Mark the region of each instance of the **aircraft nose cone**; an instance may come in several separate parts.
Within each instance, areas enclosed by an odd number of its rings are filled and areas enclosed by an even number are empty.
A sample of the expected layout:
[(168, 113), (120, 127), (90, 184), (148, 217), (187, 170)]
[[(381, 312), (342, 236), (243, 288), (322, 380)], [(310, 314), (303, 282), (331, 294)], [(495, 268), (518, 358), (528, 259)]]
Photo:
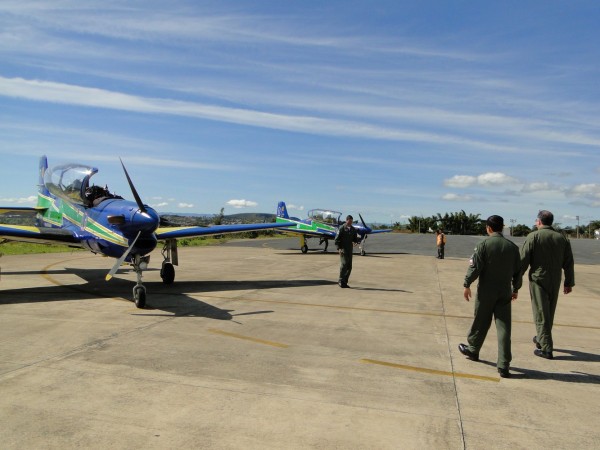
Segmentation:
[(159, 216), (157, 212), (151, 208), (147, 207), (145, 212), (138, 210), (134, 215), (132, 222), (136, 229), (145, 233), (152, 233), (158, 228), (159, 222)]

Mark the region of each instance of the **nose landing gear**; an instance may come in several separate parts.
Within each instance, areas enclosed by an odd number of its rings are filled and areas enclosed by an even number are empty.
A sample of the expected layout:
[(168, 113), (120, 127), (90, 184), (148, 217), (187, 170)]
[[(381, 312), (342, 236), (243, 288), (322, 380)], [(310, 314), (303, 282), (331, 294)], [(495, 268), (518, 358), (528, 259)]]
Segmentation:
[(137, 277), (137, 282), (133, 289), (133, 298), (137, 308), (143, 309), (146, 304), (146, 290), (142, 283), (142, 274), (143, 270), (147, 269), (149, 260), (149, 256), (134, 255), (132, 258), (132, 264)]

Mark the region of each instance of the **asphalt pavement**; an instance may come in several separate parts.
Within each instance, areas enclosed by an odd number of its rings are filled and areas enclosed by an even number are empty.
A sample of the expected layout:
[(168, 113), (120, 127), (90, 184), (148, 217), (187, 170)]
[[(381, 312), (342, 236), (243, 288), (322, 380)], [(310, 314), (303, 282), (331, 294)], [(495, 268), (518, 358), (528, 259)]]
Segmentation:
[(109, 282), (103, 280), (113, 261), (84, 252), (0, 257), (0, 446), (4, 449), (136, 448), (278, 449), (500, 449), (600, 449), (600, 325), (600, 291), (597, 241), (573, 242), (576, 262), (576, 285), (572, 294), (560, 296), (554, 331), (555, 359), (551, 361), (534, 356), (532, 338), (535, 333), (526, 283), (513, 307), (511, 379), (500, 379), (496, 370), (497, 343), (493, 324), (477, 363), (466, 359), (456, 347), (467, 338), (474, 307), (462, 298), (462, 280), (477, 237), (448, 236), (446, 260), (435, 259), (434, 236), (383, 234), (368, 238), (366, 257), (355, 256), (349, 289), (340, 289), (336, 284), (340, 260), (334, 251), (323, 254), (311, 240), (308, 254), (302, 254), (294, 238), (234, 241), (214, 247), (181, 248), (174, 285), (163, 285), (159, 276), (160, 252), (155, 251), (143, 280), (148, 291), (148, 308), (137, 309), (131, 299), (136, 274), (125, 267)]

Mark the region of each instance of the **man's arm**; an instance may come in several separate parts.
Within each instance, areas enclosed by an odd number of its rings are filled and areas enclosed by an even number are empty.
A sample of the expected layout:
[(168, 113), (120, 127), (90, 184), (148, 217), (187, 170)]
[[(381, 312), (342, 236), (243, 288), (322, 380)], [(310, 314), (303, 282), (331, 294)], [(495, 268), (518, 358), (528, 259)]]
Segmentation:
[(574, 260), (571, 246), (570, 241), (566, 238), (567, 246), (565, 250), (565, 255), (563, 264), (563, 268), (565, 276), (564, 285), (564, 293), (567, 294), (571, 292), (572, 288), (575, 284), (574, 267)]
[(516, 249), (514, 263), (515, 271), (512, 278), (512, 301), (516, 300), (518, 296), (518, 290), (522, 287), (522, 283), (523, 273), (521, 266), (520, 253), (518, 248), (515, 244)]
[(465, 277), (463, 286), (464, 288), (464, 292), (463, 294), (466, 301), (470, 301), (469, 300), (471, 296), (471, 291), (470, 286), (478, 277), (480, 273), (483, 262), (480, 256), (480, 245), (476, 249), (469, 262), (470, 264)]
[(533, 246), (534, 239), (529, 235), (520, 250), (520, 270), (521, 274), (525, 273), (530, 265), (532, 256)]

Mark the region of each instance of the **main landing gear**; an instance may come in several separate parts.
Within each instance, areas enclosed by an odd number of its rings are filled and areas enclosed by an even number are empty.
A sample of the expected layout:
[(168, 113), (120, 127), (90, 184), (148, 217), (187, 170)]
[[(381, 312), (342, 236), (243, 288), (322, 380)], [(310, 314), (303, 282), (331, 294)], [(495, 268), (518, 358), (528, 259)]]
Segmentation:
[[(307, 253), (309, 249), (307, 243), (308, 239), (309, 238), (301, 234), (300, 239), (300, 249), (303, 254)], [(320, 238), (319, 243), (319, 245), (325, 244), (325, 246), (323, 250), (324, 253), (327, 252), (328, 248), (329, 239), (325, 238)]]
[(161, 252), (163, 259), (160, 274), (164, 284), (168, 285), (173, 283), (175, 278), (175, 272), (174, 265), (178, 265), (177, 240), (173, 239), (169, 239), (165, 241), (165, 244)]
[(325, 246), (323, 250), (324, 253), (327, 252), (328, 248), (328, 245), (329, 239), (324, 238), (320, 238), (319, 245), (325, 244)]

